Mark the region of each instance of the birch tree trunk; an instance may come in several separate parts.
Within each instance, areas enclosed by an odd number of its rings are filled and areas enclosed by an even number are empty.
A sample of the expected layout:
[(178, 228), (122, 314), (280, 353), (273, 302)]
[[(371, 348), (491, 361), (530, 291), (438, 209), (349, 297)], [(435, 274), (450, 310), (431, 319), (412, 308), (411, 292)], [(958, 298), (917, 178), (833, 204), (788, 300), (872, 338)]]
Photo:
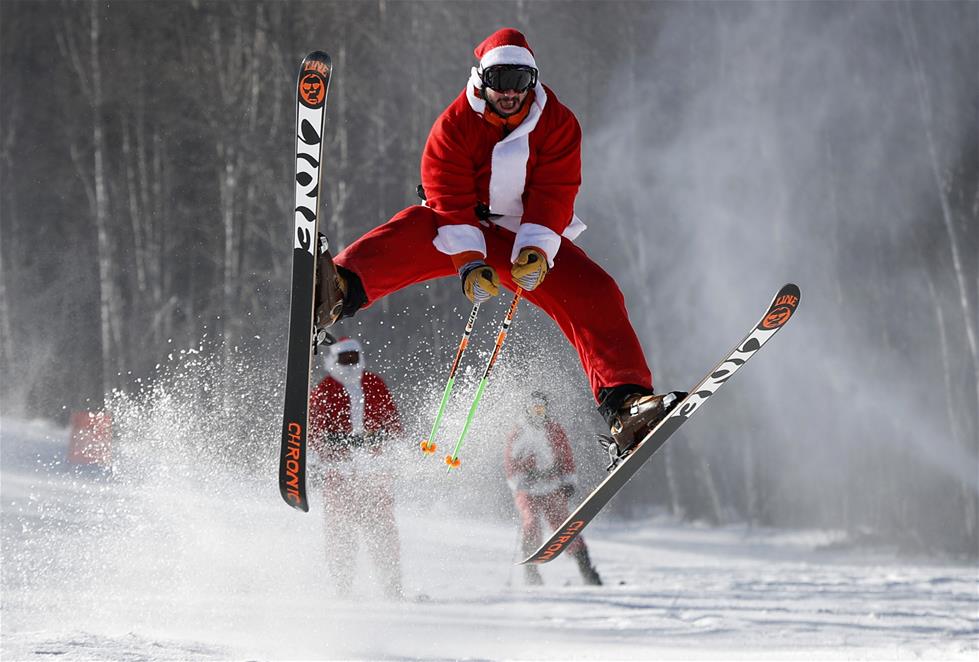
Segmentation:
[[(919, 51), (918, 39), (910, 6), (906, 3), (899, 8), (900, 23), (911, 65), (923, 130), (928, 148), (931, 170), (941, 208), (943, 225), (946, 232), (964, 325), (973, 372), (977, 410), (979, 413), (979, 342), (977, 338), (977, 318), (970, 302), (969, 284), (965, 271), (955, 217), (950, 205), (947, 193), (947, 183), (942, 176), (939, 156), (932, 129), (933, 122), (932, 103)], [(979, 441), (979, 424), (974, 431)]]
[[(0, 365), (8, 369), (14, 364), (15, 352), (13, 341), (12, 314), (6, 286), (7, 281), (6, 270), (10, 268), (4, 258), (5, 249), (15, 245), (9, 236), (4, 236), (4, 223), (0, 222)], [(5, 179), (6, 175), (12, 172), (13, 164), (13, 153), (17, 140), (17, 129), (20, 115), (16, 98), (12, 101), (8, 92), (6, 121), (0, 124), (0, 180)], [(6, 218), (10, 215), (16, 213), (16, 187), (6, 185), (0, 192), (0, 217)]]
[[(940, 204), (942, 221), (948, 244), (972, 370), (972, 386), (976, 400), (970, 422), (973, 426), (973, 438), (971, 444), (958, 443), (977, 460), (974, 453), (979, 452), (979, 342), (977, 338), (977, 316), (971, 305), (972, 294), (979, 294), (979, 277), (975, 283), (975, 292), (970, 293), (970, 282), (962, 254), (962, 244), (956, 222), (956, 215), (951, 206), (948, 193), (950, 187), (942, 173), (940, 157), (934, 136), (933, 105), (920, 53), (917, 33), (910, 3), (904, 3), (899, 8), (899, 24), (911, 65), (922, 126), (928, 149), (929, 161), (938, 200)], [(963, 504), (966, 535), (970, 545), (974, 544), (977, 533), (977, 513), (979, 509), (979, 496), (976, 492), (976, 486), (960, 481), (960, 496)], [(945, 369), (946, 389), (949, 390), (948, 377), (950, 369), (945, 344), (945, 318), (940, 315), (943, 348), (942, 352)], [(953, 412), (949, 412), (951, 430), (954, 437), (959, 438)], [(979, 221), (979, 211), (973, 206), (972, 223)], [(972, 248), (979, 254), (979, 245)]]
[[(103, 85), (100, 42), (101, 38), (101, 4), (94, 2), (88, 4), (87, 19), (83, 18), (78, 26), (67, 17), (57, 38), (60, 48), (82, 87), (82, 96), (88, 101), (92, 113), (91, 128), (91, 147), (87, 150), (73, 142), (70, 148), (77, 173), (85, 187), (96, 232), (99, 310), (101, 379), (94, 395), (101, 402), (107, 390), (119, 384), (118, 378), (124, 371), (120, 329), (121, 317), (121, 303), (114, 281), (115, 267), (111, 237), (109, 199), (107, 189), (105, 129), (103, 115)], [(80, 45), (76, 34), (87, 37), (84, 51)]]

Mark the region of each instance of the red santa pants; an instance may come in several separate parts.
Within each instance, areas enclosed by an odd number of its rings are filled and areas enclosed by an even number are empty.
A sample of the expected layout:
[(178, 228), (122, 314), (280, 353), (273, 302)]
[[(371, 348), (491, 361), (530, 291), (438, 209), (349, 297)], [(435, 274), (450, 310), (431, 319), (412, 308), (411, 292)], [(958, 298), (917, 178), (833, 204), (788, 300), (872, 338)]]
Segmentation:
[[(633, 384), (652, 389), (652, 378), (642, 348), (629, 320), (623, 296), (614, 279), (569, 240), (563, 238), (554, 265), (541, 285), (532, 292), (525, 293), (525, 298), (539, 307), (555, 321), (576, 350), (597, 401), (599, 389), (625, 384)], [(402, 211), (386, 223), (365, 234), (336, 257), (336, 263), (357, 274), (362, 281), (369, 305), (389, 294), (413, 284), (441, 277), (458, 277), (450, 258), (436, 249), (432, 242), (437, 233), (436, 212), (424, 206), (413, 206)], [(504, 287), (512, 291), (516, 288), (510, 273), (510, 258), (515, 235), (506, 229), (493, 225), (483, 230), (487, 249), (486, 262), (496, 270)]]
[[(528, 555), (534, 552), (542, 541), (540, 521), (542, 517), (546, 519), (551, 529), (556, 530), (569, 517), (568, 499), (559, 491), (543, 495), (533, 495), (525, 491), (517, 491), (514, 496), (516, 506), (521, 517), (522, 531), (521, 542), (524, 553)], [(583, 538), (579, 535), (569, 546), (566, 551), (572, 556), (576, 556), (585, 546)]]

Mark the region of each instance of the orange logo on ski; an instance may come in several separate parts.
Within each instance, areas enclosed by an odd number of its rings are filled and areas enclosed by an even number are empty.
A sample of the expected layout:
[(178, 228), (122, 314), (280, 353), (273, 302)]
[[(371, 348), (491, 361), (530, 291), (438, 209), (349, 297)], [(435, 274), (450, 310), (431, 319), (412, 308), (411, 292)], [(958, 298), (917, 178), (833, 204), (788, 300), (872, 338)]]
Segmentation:
[(317, 108), (323, 105), (325, 98), (325, 83), (322, 75), (311, 69), (306, 69), (300, 79), (299, 88), (299, 95), (302, 102), (307, 106), (311, 108)]
[(573, 540), (577, 536), (579, 531), (586, 525), (585, 521), (581, 520), (575, 520), (565, 527), (548, 547), (543, 551), (539, 557), (540, 560), (549, 560), (561, 552), (565, 546)]
[(761, 323), (760, 328), (764, 330), (772, 330), (783, 326), (789, 319), (793, 313), (798, 303), (798, 296), (787, 294), (778, 298), (774, 303), (772, 308)]
[(299, 462), (301, 454), (302, 426), (296, 422), (290, 422), (288, 425), (288, 449), (285, 461), (286, 479), (286, 495), (289, 499), (297, 504), (302, 503), (302, 499), (299, 489), (299, 474), (300, 466)]

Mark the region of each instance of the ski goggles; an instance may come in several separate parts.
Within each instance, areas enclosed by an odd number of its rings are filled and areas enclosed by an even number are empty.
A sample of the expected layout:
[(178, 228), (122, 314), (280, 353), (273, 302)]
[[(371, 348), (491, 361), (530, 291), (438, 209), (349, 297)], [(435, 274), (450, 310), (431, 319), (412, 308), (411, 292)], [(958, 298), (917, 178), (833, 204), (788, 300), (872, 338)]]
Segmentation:
[(527, 407), (528, 413), (538, 417), (543, 417), (546, 413), (546, 405), (542, 403), (533, 403)]
[(343, 351), (338, 354), (336, 361), (338, 365), (357, 365), (359, 362), (359, 353), (356, 351)]
[(499, 92), (510, 90), (523, 92), (536, 85), (538, 78), (538, 69), (522, 65), (492, 65), (481, 72), (481, 79), (484, 86)]

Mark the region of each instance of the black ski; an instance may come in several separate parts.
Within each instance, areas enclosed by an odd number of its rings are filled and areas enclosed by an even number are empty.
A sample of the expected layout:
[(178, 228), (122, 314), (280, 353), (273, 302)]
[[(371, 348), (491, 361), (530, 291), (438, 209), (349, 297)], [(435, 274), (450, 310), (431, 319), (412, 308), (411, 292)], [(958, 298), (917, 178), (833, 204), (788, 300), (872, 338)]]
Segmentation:
[(316, 51), (308, 55), (302, 62), (297, 85), (295, 206), (295, 226), (286, 385), (279, 468), (279, 486), (282, 497), (290, 506), (308, 512), (306, 488), (306, 450), (309, 395), (313, 349), (315, 345), (313, 324), (315, 299), (314, 294), (320, 231), (318, 216), (322, 157), (327, 95), (332, 71), (331, 57), (324, 52)]
[(539, 549), (521, 563), (545, 563), (559, 556), (612, 498), (640, 468), (670, 437), (686, 421), (791, 318), (800, 301), (800, 290), (795, 284), (786, 284), (776, 295), (766, 313), (751, 331), (720, 364), (715, 367), (655, 428), (648, 433), (631, 454), (627, 455), (606, 478), (578, 507)]

